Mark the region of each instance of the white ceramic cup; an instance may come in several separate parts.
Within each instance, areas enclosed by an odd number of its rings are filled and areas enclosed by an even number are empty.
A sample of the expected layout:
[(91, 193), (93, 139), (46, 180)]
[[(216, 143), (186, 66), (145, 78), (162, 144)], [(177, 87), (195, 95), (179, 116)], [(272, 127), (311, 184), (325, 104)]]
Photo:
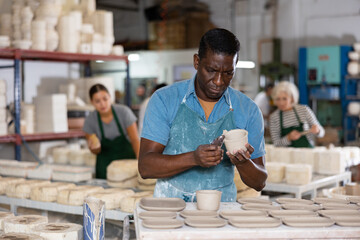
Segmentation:
[(200, 210), (216, 211), (219, 209), (220, 205), (222, 192), (221, 191), (213, 190), (198, 190), (197, 192), (196, 190), (197, 205), (197, 209)]
[(241, 149), (245, 151), (246, 149), (245, 145), (248, 143), (248, 133), (246, 130), (242, 129), (233, 129), (235, 130), (227, 131), (225, 129), (223, 133), (225, 137), (224, 142), (225, 145), (228, 152), (232, 153), (232, 154)]

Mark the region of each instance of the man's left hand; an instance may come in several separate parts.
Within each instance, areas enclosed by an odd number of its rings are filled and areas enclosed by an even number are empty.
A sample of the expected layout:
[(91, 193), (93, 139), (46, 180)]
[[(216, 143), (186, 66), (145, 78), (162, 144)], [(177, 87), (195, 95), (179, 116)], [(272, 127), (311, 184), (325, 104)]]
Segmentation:
[(251, 156), (251, 155), (254, 151), (254, 148), (248, 143), (245, 145), (246, 149), (246, 150), (241, 149), (236, 152), (235, 154), (231, 154), (230, 152), (226, 152), (226, 153), (229, 157), (231, 161), (234, 165), (241, 164), (249, 160)]

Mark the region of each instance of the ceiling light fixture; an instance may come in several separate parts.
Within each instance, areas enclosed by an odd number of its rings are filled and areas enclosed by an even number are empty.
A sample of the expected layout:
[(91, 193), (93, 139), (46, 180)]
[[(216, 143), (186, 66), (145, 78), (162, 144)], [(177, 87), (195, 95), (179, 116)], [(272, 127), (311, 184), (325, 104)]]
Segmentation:
[(251, 69), (255, 68), (255, 63), (251, 61), (238, 61), (237, 66), (236, 64), (236, 68), (240, 68)]
[(129, 61), (138, 61), (140, 59), (140, 55), (138, 54), (129, 54), (128, 57)]

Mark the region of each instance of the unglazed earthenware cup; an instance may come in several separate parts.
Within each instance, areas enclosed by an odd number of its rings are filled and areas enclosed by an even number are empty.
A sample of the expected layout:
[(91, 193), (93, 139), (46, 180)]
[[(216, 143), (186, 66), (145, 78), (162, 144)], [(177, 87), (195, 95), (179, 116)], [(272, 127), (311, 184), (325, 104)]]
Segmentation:
[(197, 205), (197, 209), (200, 210), (216, 211), (219, 209), (220, 205), (222, 192), (221, 191), (213, 190), (198, 190), (197, 192), (196, 190)]
[(225, 137), (224, 143), (226, 147), (227, 151), (228, 151), (232, 154), (241, 149), (245, 151), (246, 149), (245, 145), (248, 143), (248, 133), (246, 130), (240, 129), (233, 129), (235, 130), (228, 131), (224, 131), (224, 133), (223, 133)]

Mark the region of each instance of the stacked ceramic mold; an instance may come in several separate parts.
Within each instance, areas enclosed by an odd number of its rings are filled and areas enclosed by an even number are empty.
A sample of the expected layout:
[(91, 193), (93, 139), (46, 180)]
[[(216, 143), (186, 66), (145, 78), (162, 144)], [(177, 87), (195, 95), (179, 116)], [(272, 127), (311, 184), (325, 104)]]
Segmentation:
[(32, 20), (34, 16), (32, 9), (28, 6), (26, 6), (24, 1), (13, 1), (12, 10), (12, 31), (13, 29), (12, 38), (13, 42), (12, 43), (13, 48), (28, 49), (32, 46), (31, 35), (32, 29), (31, 31), (32, 25), (31, 27)]
[(266, 168), (268, 172), (268, 177), (267, 181), (276, 183), (284, 181), (290, 184), (306, 184), (311, 181), (313, 173), (327, 175), (334, 175), (343, 173), (346, 169), (346, 167), (360, 163), (360, 147), (335, 147), (327, 149), (326, 147), (305, 148), (276, 147), (266, 144)]
[(72, 149), (68, 147), (57, 147), (53, 149), (52, 154), (53, 160), (55, 164), (68, 164), (78, 166), (85, 166), (94, 167), (96, 162), (96, 155), (92, 153), (91, 153), (89, 149)]
[(36, 112), (36, 132), (53, 132), (57, 133), (62, 132), (68, 132), (67, 117), (67, 102), (66, 95), (62, 94), (52, 94), (54, 95), (39, 96), (34, 99), (35, 106)]
[(11, 213), (5, 212), (0, 213), (0, 227), (4, 234), (0, 234), (0, 239), (23, 239), (34, 240), (57, 239), (67, 239), (78, 240), (83, 239), (83, 228), (81, 225), (70, 223), (48, 223), (48, 219), (46, 216), (34, 215), (29, 215), (15, 216)]
[(6, 115), (7, 117), (6, 104), (6, 84), (5, 80), (1, 79), (0, 80), (0, 135), (5, 135), (8, 133), (7, 128)]

